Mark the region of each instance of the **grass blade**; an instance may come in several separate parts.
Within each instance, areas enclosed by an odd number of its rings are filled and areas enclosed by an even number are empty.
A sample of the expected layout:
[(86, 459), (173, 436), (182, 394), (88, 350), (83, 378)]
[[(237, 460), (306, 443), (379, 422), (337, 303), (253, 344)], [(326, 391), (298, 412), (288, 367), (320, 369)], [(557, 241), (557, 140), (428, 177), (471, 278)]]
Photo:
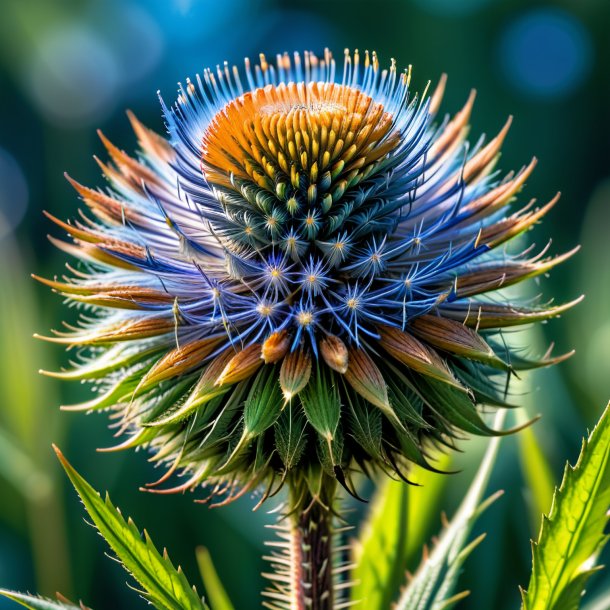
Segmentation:
[(196, 557), (203, 583), (209, 599), (211, 610), (234, 610), (234, 607), (218, 575), (209, 552), (207, 548), (199, 546), (196, 550)]

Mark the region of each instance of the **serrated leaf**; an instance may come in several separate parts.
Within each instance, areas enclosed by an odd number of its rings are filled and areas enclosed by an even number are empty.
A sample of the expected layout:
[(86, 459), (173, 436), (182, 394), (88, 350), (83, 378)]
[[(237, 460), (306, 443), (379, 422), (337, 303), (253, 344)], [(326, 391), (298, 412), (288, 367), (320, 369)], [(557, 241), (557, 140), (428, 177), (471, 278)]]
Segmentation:
[[(596, 566), (590, 569), (585, 569), (576, 576), (561, 593), (553, 608), (564, 610), (578, 610), (581, 606), (582, 597), (585, 591), (585, 587), (589, 579), (594, 573), (603, 569), (603, 566)], [(610, 600), (607, 600), (606, 610), (610, 605)]]
[(82, 605), (77, 606), (71, 603), (67, 603), (33, 595), (25, 594), (4, 589), (0, 589), (0, 595), (18, 603), (23, 606), (31, 610), (91, 610)]
[(523, 610), (574, 610), (578, 608), (580, 598), (590, 574), (594, 571), (596, 560), (607, 539), (604, 530), (608, 521), (608, 509), (610, 505), (610, 407), (609, 403), (589, 438), (583, 441), (581, 452), (575, 466), (566, 465), (561, 486), (556, 490), (548, 517), (544, 516), (538, 539), (532, 546), (532, 572), (527, 591), (522, 592)]
[[(472, 542), (467, 543), (470, 532), (479, 515), (499, 496), (498, 492), (483, 502), (482, 499), (497, 455), (500, 437), (490, 439), (487, 449), (471, 485), (458, 510), (439, 537), (434, 548), (420, 566), (400, 596), (394, 610), (448, 610), (465, 594), (454, 594), (456, 583), (463, 564), (467, 557), (484, 537), (480, 536)], [(501, 427), (506, 413), (500, 410), (495, 417), (494, 427)]]
[(196, 550), (196, 556), (199, 569), (205, 589), (207, 593), (212, 610), (234, 610), (234, 607), (218, 575), (209, 552), (205, 547), (198, 547)]
[(161, 556), (145, 530), (143, 539), (132, 519), (125, 520), (119, 511), (113, 505), (108, 496), (103, 500), (98, 492), (76, 472), (59, 450), (55, 448), (59, 459), (97, 529), (115, 553), (124, 567), (144, 589), (141, 595), (159, 610), (209, 610), (197, 593), (189, 584), (182, 570), (174, 567), (166, 553)]

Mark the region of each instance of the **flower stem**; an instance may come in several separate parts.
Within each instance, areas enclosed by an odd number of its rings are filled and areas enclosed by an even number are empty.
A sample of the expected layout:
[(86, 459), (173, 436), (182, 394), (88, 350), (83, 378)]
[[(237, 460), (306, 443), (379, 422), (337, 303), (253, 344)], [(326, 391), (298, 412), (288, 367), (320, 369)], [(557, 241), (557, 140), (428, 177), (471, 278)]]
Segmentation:
[(293, 566), (295, 578), (293, 584), (302, 598), (302, 604), (295, 607), (310, 610), (332, 610), (334, 598), (333, 590), (332, 549), (333, 540), (331, 507), (322, 505), (319, 501), (314, 501), (304, 510), (293, 515), (293, 544), (300, 547), (299, 554), (300, 563)]
[(333, 559), (334, 550), (333, 509), (336, 486), (335, 481), (326, 475), (321, 475), (313, 493), (304, 478), (289, 483), (290, 491), (289, 509), (278, 525), (274, 526), (281, 541), (268, 543), (275, 549), (268, 558), (275, 572), (267, 575), (273, 584), (273, 588), (267, 590), (264, 595), (270, 600), (265, 603), (266, 607), (276, 610), (332, 610), (335, 606)]

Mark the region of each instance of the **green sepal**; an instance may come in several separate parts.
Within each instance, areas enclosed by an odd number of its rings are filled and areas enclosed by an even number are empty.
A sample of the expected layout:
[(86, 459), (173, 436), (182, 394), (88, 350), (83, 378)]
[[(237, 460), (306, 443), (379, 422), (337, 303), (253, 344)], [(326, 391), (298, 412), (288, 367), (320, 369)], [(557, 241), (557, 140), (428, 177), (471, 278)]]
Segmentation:
[(341, 404), (339, 392), (334, 379), (334, 374), (318, 364), (314, 377), (300, 395), (301, 400), (306, 418), (319, 435), (323, 437), (326, 443), (330, 443), (334, 437), (340, 420)]
[(342, 477), (341, 471), (343, 466), (347, 461), (344, 452), (345, 446), (343, 434), (339, 425), (331, 439), (318, 436), (317, 450), (317, 454), (323, 469), (326, 473), (332, 477)]
[(40, 371), (47, 376), (67, 380), (84, 380), (97, 379), (106, 377), (111, 373), (120, 369), (125, 369), (150, 359), (151, 366), (167, 349), (166, 345), (161, 346), (157, 345), (148, 349), (133, 351), (126, 351), (124, 345), (115, 345), (102, 355), (88, 362), (70, 370), (54, 372), (46, 371)]
[(393, 366), (393, 365), (383, 372), (388, 385), (390, 403), (399, 418), (406, 423), (408, 428), (427, 428), (431, 425), (421, 416), (423, 403), (413, 391), (409, 387), (409, 383), (399, 369)]
[(142, 377), (146, 371), (153, 367), (154, 362), (150, 360), (145, 365), (126, 375), (100, 395), (88, 401), (79, 404), (62, 407), (65, 411), (92, 411), (105, 409), (123, 401), (129, 401), (134, 394)]
[(468, 433), (485, 436), (502, 435), (510, 433), (512, 431), (495, 431), (488, 427), (481, 418), (469, 394), (455, 389), (449, 385), (429, 377), (419, 376), (414, 381), (421, 397), (435, 413), (439, 415), (453, 426)]
[(407, 430), (401, 431), (396, 431), (397, 437), (399, 442), (401, 453), (405, 457), (410, 461), (418, 465), (427, 470), (436, 471), (436, 468), (427, 462), (422, 451), (422, 446), (420, 441), (412, 433)]
[[(276, 367), (266, 366), (260, 370), (251, 386), (243, 408), (243, 424), (240, 431), (237, 425), (224, 439), (229, 445), (228, 455), (224, 463), (216, 468), (216, 474), (224, 474), (242, 469), (247, 470), (251, 467), (255, 472), (264, 467), (271, 457), (264, 451), (264, 433), (275, 423), (281, 412), (283, 403), (279, 386)], [(254, 457), (251, 451), (252, 443), (256, 439)], [(233, 418), (227, 417), (227, 423)]]
[(376, 408), (369, 408), (368, 404), (357, 395), (347, 392), (347, 415), (350, 431), (354, 436), (357, 442), (372, 459), (383, 461), (382, 446), (382, 418), (381, 411)]
[(185, 406), (189, 407), (187, 400), (188, 391), (192, 388), (194, 381), (194, 377), (190, 376), (187, 379), (171, 383), (168, 391), (161, 396), (150, 410), (146, 412), (141, 425), (151, 427), (168, 426), (179, 423), (190, 416), (195, 412), (198, 416), (202, 413), (210, 414), (214, 412), (215, 406), (219, 404), (222, 399), (222, 395), (212, 399), (201, 408), (185, 408)]
[(454, 372), (456, 376), (472, 393), (477, 403), (492, 406), (507, 408), (518, 408), (518, 406), (511, 404), (506, 401), (506, 394), (508, 387), (509, 373), (504, 374), (499, 374), (497, 370), (484, 366), (477, 366), (464, 360), (454, 364)]
[[(197, 448), (189, 455), (189, 459), (198, 460), (216, 454), (217, 447), (233, 437), (233, 446), (236, 445), (241, 437), (241, 432), (235, 422), (239, 417), (243, 409), (243, 399), (251, 380), (245, 380), (235, 385), (233, 390), (229, 398), (224, 403), (220, 411), (214, 416), (214, 420), (203, 440), (197, 442)], [(192, 434), (197, 434), (195, 429)]]
[(278, 379), (277, 366), (265, 366), (258, 372), (252, 385), (244, 406), (244, 433), (251, 437), (255, 437), (261, 434), (275, 423), (281, 413), (283, 401)]
[(287, 472), (297, 466), (303, 454), (307, 443), (306, 420), (301, 409), (293, 403), (289, 403), (283, 410), (275, 425), (274, 430), (276, 448)]
[(506, 351), (506, 358), (509, 363), (511, 370), (516, 371), (524, 371), (556, 365), (568, 359), (574, 354), (573, 350), (569, 352), (555, 356), (552, 355), (553, 344), (542, 356), (536, 357), (531, 357), (521, 356), (518, 350), (514, 349), (510, 350), (503, 344), (488, 337), (489, 344), (493, 346), (497, 354), (502, 351)]

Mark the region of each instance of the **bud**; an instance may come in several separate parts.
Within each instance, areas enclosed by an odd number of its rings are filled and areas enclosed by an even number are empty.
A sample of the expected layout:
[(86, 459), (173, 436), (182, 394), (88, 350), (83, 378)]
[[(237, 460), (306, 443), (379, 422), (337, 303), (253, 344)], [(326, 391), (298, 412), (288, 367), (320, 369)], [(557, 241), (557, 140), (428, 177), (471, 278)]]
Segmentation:
[(290, 345), (290, 338), (288, 333), (285, 329), (281, 331), (277, 332), (270, 335), (263, 344), (261, 352), (261, 357), (266, 364), (274, 363), (282, 359), (286, 354)]
[(328, 335), (320, 341), (320, 352), (327, 365), (332, 369), (342, 374), (346, 373), (348, 366), (348, 350), (344, 342), (335, 335)]

